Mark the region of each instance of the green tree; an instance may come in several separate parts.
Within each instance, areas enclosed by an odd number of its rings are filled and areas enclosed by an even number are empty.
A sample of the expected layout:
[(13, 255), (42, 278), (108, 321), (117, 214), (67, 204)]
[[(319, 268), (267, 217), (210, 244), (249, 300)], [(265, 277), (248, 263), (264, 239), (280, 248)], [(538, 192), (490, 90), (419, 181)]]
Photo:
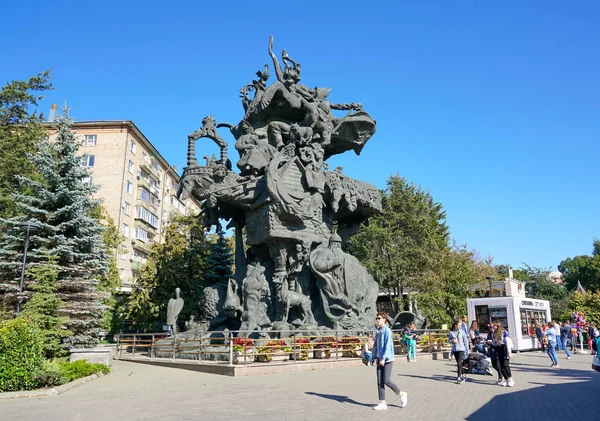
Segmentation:
[(579, 280), (584, 289), (591, 291), (600, 291), (600, 240), (595, 239), (593, 243), (592, 256), (582, 255), (565, 259), (559, 264), (558, 268), (563, 274), (565, 282), (569, 289), (574, 290)]
[(17, 176), (21, 184), (29, 186), (30, 194), (15, 194), (15, 201), (19, 214), (12, 218), (2, 220), (6, 233), (0, 244), (0, 269), (3, 273), (0, 289), (14, 293), (18, 287), (19, 271), (22, 259), (23, 237), (18, 224), (28, 220), (39, 222), (42, 228), (30, 237), (30, 250), (28, 260), (31, 266), (44, 259), (47, 254), (55, 256), (60, 269), (56, 294), (64, 302), (58, 314), (70, 318), (66, 327), (75, 334), (70, 340), (72, 346), (94, 346), (101, 334), (100, 321), (105, 307), (103, 303), (106, 294), (98, 290), (99, 279), (106, 274), (109, 260), (102, 241), (104, 227), (91, 215), (100, 201), (92, 197), (99, 187), (89, 183), (89, 170), (81, 165), (81, 158), (78, 154), (79, 145), (71, 129), (72, 122), (65, 107), (65, 116), (58, 119), (58, 134), (54, 142), (41, 142), (36, 153), (28, 155), (41, 176), (40, 180)]
[(481, 283), (486, 276), (493, 272), (493, 268), (480, 259), (475, 250), (467, 250), (466, 246), (454, 243), (451, 249), (442, 251), (442, 257), (437, 263), (436, 274), (434, 278), (421, 283), (417, 297), (421, 313), (431, 322), (432, 326), (438, 328), (443, 324), (448, 324), (466, 314), (466, 299), (474, 296), (476, 285)]
[(550, 268), (545, 269), (533, 267), (525, 264), (519, 270), (517, 279), (525, 282), (525, 290), (528, 297), (550, 301), (550, 307), (553, 317), (558, 317), (566, 311), (570, 298), (570, 292), (563, 284), (557, 284), (547, 277), (550, 272)]
[(404, 287), (418, 288), (422, 282), (436, 277), (435, 269), (449, 247), (449, 230), (446, 224), (446, 215), (440, 202), (435, 202), (430, 193), (396, 174), (387, 180), (387, 188), (382, 194), (382, 213), (372, 216), (366, 224), (361, 225), (358, 232), (350, 240), (350, 252), (356, 256), (373, 276), (382, 289), (387, 290), (391, 296), (401, 296)]
[(208, 272), (206, 276), (206, 281), (207, 285), (213, 285), (224, 282), (233, 277), (232, 269), (234, 264), (233, 257), (231, 242), (232, 244), (231, 238), (226, 238), (222, 229), (219, 229), (217, 233), (215, 241), (211, 243), (210, 252), (207, 262)]
[(207, 239), (200, 219), (192, 216), (178, 216), (165, 229), (165, 243), (155, 243), (150, 252), (147, 263), (142, 270), (141, 277), (137, 280), (127, 305), (126, 317), (132, 321), (138, 330), (155, 329), (166, 322), (166, 309), (169, 298), (174, 298), (175, 289), (179, 286), (184, 303), (184, 308), (179, 315), (180, 319), (187, 319), (191, 315), (196, 315), (199, 301), (205, 284), (207, 267), (207, 259), (210, 252), (210, 244)]
[(124, 238), (120, 233), (116, 226), (114, 221), (103, 206), (99, 205), (90, 213), (105, 228), (103, 233), (102, 238), (106, 253), (109, 259), (107, 272), (100, 279), (97, 289), (106, 293), (106, 298), (103, 303), (106, 307), (106, 311), (102, 315), (102, 322), (101, 327), (105, 336), (112, 337), (121, 330), (123, 315), (125, 311), (125, 306), (123, 298), (119, 293), (122, 284), (117, 265), (117, 252), (121, 251)]
[(50, 72), (46, 71), (35, 76), (26, 81), (13, 81), (5, 85), (0, 91), (0, 217), (6, 218), (16, 215), (17, 209), (14, 200), (13, 194), (17, 192), (26, 192), (28, 186), (24, 186), (18, 182), (17, 175), (36, 178), (36, 169), (34, 164), (27, 158), (28, 154), (35, 151), (44, 134), (44, 129), (42, 125), (43, 115), (35, 111), (29, 111), (33, 106), (37, 106), (37, 101), (43, 98), (37, 93), (52, 89), (50, 78)]
[(56, 256), (49, 256), (46, 262), (41, 262), (28, 270), (28, 278), (34, 281), (30, 284), (30, 289), (34, 292), (21, 314), (22, 316), (30, 319), (40, 330), (40, 334), (43, 352), (46, 358), (53, 358), (61, 356), (66, 353), (65, 347), (63, 341), (71, 336), (72, 332), (68, 331), (65, 327), (68, 321), (68, 317), (62, 317), (58, 316), (59, 311), (64, 303), (55, 295), (58, 288), (57, 283), (60, 267), (55, 264), (57, 260)]
[(596, 327), (600, 327), (600, 291), (589, 292), (585, 295), (577, 292), (573, 294), (571, 299), (568, 304), (568, 310), (562, 314), (562, 320), (572, 320), (572, 312), (577, 311), (583, 312), (587, 320), (585, 321), (594, 323)]

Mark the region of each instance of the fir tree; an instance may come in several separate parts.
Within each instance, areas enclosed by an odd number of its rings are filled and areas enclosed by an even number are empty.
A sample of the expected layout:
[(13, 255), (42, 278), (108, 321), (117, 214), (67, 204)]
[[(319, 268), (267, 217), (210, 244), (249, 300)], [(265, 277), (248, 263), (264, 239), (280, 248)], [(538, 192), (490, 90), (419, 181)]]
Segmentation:
[(23, 234), (18, 227), (19, 223), (29, 220), (39, 222), (43, 228), (30, 236), (30, 249), (27, 258), (29, 264), (34, 265), (48, 254), (56, 257), (59, 270), (56, 295), (64, 304), (58, 314), (69, 318), (67, 328), (75, 334), (70, 340), (72, 346), (92, 346), (96, 344), (100, 333), (101, 316), (105, 308), (102, 302), (107, 295), (97, 289), (99, 280), (108, 270), (108, 258), (102, 239), (104, 228), (91, 213), (101, 202), (92, 197), (99, 187), (89, 183), (90, 171), (81, 165), (81, 157), (77, 154), (79, 146), (71, 129), (72, 122), (65, 107), (65, 116), (58, 119), (58, 136), (54, 142), (41, 142), (37, 153), (30, 155), (30, 159), (42, 177), (40, 181), (22, 176), (18, 177), (21, 185), (27, 185), (31, 194), (15, 194), (15, 202), (20, 215), (3, 221), (7, 231), (0, 246), (0, 268), (3, 272), (0, 292), (5, 292), (5, 297), (16, 298), (14, 293), (18, 288), (18, 271), (22, 261)]
[(217, 239), (211, 246), (211, 252), (207, 262), (208, 267), (208, 271), (206, 279), (208, 285), (214, 285), (220, 282), (223, 283), (233, 276), (232, 270), (233, 264), (233, 254), (227, 239), (225, 237), (222, 229), (219, 229), (217, 233)]
[(32, 280), (30, 288), (34, 293), (21, 314), (34, 322), (40, 330), (43, 351), (46, 358), (52, 358), (61, 356), (65, 354), (64, 340), (73, 334), (64, 328), (69, 318), (57, 316), (63, 303), (55, 294), (57, 287), (57, 281), (60, 269), (56, 264), (56, 256), (48, 257), (48, 262), (41, 262), (33, 267), (28, 271), (28, 275)]

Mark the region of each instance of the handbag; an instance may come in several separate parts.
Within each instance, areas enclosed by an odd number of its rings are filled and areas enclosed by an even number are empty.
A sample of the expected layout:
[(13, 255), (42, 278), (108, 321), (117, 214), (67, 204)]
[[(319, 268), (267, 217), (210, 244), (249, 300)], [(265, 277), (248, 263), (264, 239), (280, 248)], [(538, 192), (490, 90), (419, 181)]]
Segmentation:
[(592, 369), (596, 371), (600, 372), (600, 358), (596, 355), (593, 360), (592, 365)]

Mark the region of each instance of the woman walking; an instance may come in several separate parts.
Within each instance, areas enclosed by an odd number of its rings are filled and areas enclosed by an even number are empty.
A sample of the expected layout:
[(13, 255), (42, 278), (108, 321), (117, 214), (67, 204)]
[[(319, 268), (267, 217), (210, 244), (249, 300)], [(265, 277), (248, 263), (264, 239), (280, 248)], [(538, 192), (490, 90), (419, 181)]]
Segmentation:
[(552, 362), (551, 367), (556, 368), (560, 368), (556, 352), (557, 340), (555, 329), (555, 322), (551, 320), (548, 324), (548, 328), (545, 332), (546, 337), (547, 341), (547, 353), (550, 358)]
[(460, 320), (456, 320), (453, 324), (449, 336), (449, 341), (452, 345), (452, 352), (457, 362), (457, 370), (458, 374), (456, 383), (460, 384), (466, 381), (466, 376), (463, 370), (463, 360), (469, 348), (469, 342), (465, 330), (460, 327), (464, 323)]
[(407, 392), (401, 392), (397, 386), (390, 380), (394, 358), (394, 349), (392, 332), (388, 325), (388, 315), (384, 312), (378, 312), (376, 318), (377, 330), (372, 355), (377, 366), (377, 375), (378, 393), (380, 401), (373, 409), (376, 410), (387, 410), (387, 404), (385, 398), (385, 386), (389, 387), (395, 394), (400, 396), (401, 408), (407, 404)]
[(512, 376), (509, 362), (512, 354), (512, 341), (508, 333), (504, 329), (501, 323), (495, 322), (491, 341), (489, 341), (490, 346), (494, 349), (495, 356), (497, 359), (499, 370), (499, 374), (501, 374), (503, 378), (499, 385), (504, 386), (513, 387), (514, 383)]

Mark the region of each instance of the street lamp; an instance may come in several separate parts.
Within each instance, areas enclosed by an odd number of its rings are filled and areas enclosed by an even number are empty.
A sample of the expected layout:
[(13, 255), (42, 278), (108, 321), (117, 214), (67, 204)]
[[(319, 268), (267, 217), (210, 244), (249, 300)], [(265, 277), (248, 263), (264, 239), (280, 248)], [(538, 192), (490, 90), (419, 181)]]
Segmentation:
[(486, 279), (488, 280), (489, 284), (489, 297), (492, 297), (492, 283), (495, 278), (494, 276), (487, 276)]
[(27, 254), (29, 242), (29, 237), (31, 232), (35, 232), (41, 229), (42, 227), (40, 223), (29, 221), (18, 223), (20, 228), (26, 232), (23, 260), (20, 279), (19, 292), (19, 296), (16, 309), (16, 316), (18, 316), (20, 311), (20, 307), (22, 300), (22, 294)]

